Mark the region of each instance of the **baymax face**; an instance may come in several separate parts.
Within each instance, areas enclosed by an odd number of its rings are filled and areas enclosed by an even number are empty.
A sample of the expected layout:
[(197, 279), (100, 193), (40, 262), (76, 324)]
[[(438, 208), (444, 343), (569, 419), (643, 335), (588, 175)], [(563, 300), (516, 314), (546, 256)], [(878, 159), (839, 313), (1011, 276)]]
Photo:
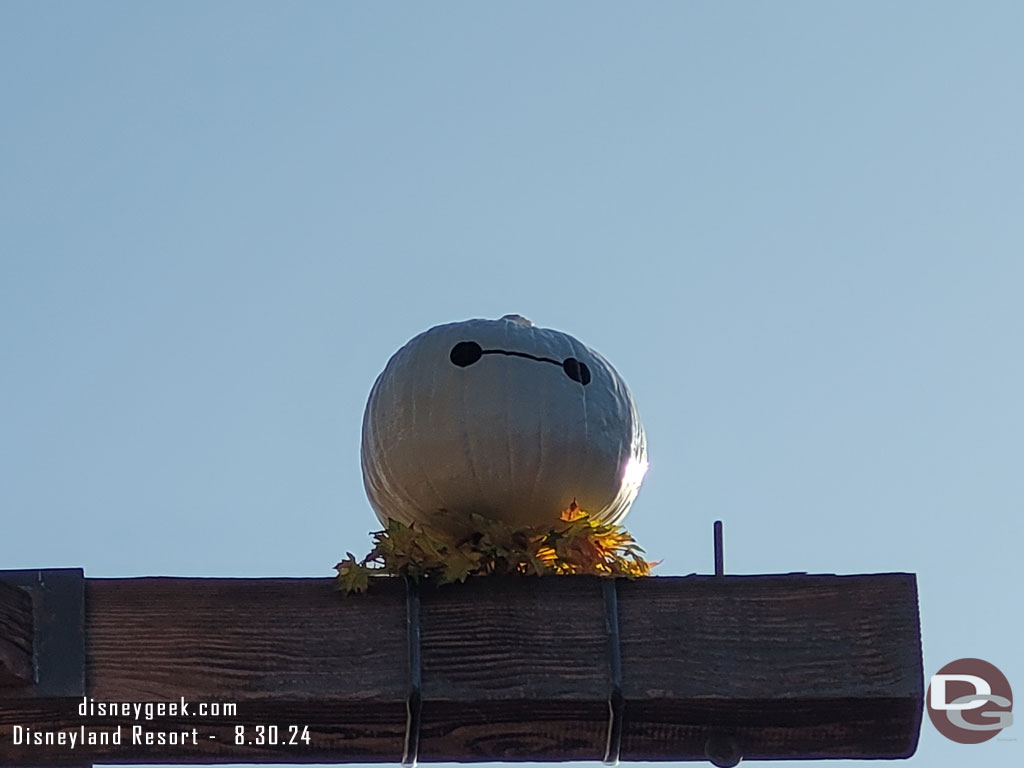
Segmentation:
[(516, 314), (496, 320), (474, 320), (438, 326), (417, 336), (395, 353), (375, 383), (364, 413), (362, 455), (364, 483), (373, 508), (383, 523), (390, 518), (409, 523), (434, 521), (441, 509), (449, 517), (477, 513), (519, 527), (554, 523), (573, 500), (600, 521), (619, 522), (633, 501), (647, 466), (645, 436), (636, 409), (623, 380), (603, 357), (567, 334), (538, 327)]
[(562, 362), (549, 358), (536, 356), (529, 353), (499, 349), (483, 349), (476, 341), (463, 341), (458, 343), (453, 347), (449, 356), (452, 363), (460, 367), (467, 367), (479, 361), (486, 354), (501, 354), (555, 364), (561, 367), (569, 378), (585, 386), (590, 383), (592, 377), (588, 366), (574, 357), (567, 357)]

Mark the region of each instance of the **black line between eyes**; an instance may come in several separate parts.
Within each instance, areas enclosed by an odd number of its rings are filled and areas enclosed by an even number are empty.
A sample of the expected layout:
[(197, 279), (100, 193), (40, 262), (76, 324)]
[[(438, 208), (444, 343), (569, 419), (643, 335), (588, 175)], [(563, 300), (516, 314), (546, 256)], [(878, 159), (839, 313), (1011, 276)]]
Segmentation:
[(516, 356), (543, 362), (548, 362), (562, 367), (562, 362), (550, 358), (534, 356), (528, 353), (495, 349), (490, 350), (482, 350), (480, 354), (502, 354), (510, 356)]

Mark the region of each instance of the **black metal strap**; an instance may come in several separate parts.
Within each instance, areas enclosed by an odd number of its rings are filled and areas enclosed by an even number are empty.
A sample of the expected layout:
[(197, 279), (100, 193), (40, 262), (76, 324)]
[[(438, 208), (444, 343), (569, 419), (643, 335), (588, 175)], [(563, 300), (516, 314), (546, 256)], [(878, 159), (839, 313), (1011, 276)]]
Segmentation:
[(622, 736), (624, 703), (622, 688), (621, 641), (620, 635), (617, 593), (617, 579), (607, 578), (603, 580), (605, 620), (608, 642), (609, 676), (609, 688), (608, 703), (609, 715), (606, 746), (603, 762), (607, 765), (617, 765), (620, 759)]
[(25, 685), (4, 688), (4, 698), (22, 700), (53, 698), (82, 698), (86, 693), (85, 577), (82, 568), (60, 569), (0, 570), (0, 581), (28, 592), (31, 597), (33, 619), (32, 644), (34, 648), (34, 677)]
[(420, 595), (418, 581), (406, 575), (405, 579), (406, 589), (408, 655), (410, 686), (406, 704), (407, 708), (407, 721), (401, 765), (410, 768), (417, 765), (421, 723), (422, 698), (421, 632), (420, 623)]

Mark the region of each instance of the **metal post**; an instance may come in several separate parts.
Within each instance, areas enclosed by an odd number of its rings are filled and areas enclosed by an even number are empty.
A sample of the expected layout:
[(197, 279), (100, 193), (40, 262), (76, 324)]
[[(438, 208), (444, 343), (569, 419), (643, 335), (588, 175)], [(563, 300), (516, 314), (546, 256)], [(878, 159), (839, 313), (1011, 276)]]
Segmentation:
[(722, 521), (714, 521), (714, 567), (716, 576), (724, 576), (723, 532)]

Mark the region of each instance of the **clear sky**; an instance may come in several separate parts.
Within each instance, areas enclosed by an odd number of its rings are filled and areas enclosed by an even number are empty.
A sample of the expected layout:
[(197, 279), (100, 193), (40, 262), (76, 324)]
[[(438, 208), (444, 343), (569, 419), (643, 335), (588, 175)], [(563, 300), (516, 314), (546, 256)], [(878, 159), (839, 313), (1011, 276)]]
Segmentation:
[[(711, 521), (724, 519), (728, 572), (912, 572), (919, 577), (926, 676), (953, 659), (973, 655), (993, 662), (1023, 692), (1024, 322), (1024, 4), (1017, 2), (548, 3), (0, 2), (0, 568), (83, 567), (87, 575), (326, 576), (345, 551), (366, 552), (376, 522), (363, 493), (358, 460), (361, 416), (369, 389), (390, 355), (411, 336), (441, 322), (514, 313), (571, 333), (606, 356), (629, 382), (647, 430), (652, 468), (626, 524), (668, 576), (712, 569)], [(950, 743), (925, 721), (916, 764), (933, 768), (1024, 765), (1022, 742)]]

